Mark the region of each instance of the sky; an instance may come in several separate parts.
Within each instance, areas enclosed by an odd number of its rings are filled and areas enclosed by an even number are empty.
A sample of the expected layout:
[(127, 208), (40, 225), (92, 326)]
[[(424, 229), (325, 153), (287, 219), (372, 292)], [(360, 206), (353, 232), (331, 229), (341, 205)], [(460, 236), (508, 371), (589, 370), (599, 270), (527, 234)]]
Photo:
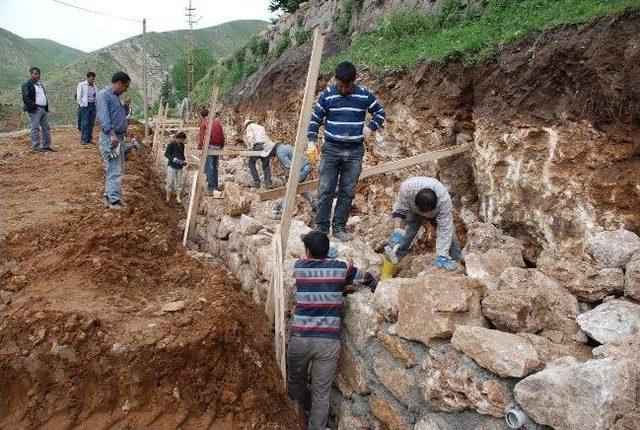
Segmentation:
[[(142, 33), (142, 24), (97, 15), (57, 3), (52, 0), (0, 0), (0, 27), (26, 38), (46, 38), (88, 52), (99, 49), (121, 40)], [(108, 14), (135, 19), (147, 18), (147, 31), (159, 32), (187, 28), (185, 13), (188, 0), (110, 0), (106, 2), (91, 0), (62, 0), (66, 3)], [(244, 19), (261, 19), (267, 21), (273, 16), (268, 10), (269, 0), (192, 0), (192, 7), (196, 8), (195, 14), (196, 18), (202, 17), (194, 28), (204, 28), (230, 21)]]

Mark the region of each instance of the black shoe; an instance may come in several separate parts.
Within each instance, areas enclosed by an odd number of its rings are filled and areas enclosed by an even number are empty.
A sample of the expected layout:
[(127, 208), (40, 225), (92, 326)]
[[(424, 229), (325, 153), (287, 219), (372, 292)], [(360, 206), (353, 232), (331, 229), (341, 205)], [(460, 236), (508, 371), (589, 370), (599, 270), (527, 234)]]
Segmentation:
[(322, 232), (328, 236), (329, 236), (329, 229), (325, 229), (320, 227), (316, 225), (314, 229), (316, 231)]
[(31, 148), (32, 151), (37, 152), (45, 152), (42, 148), (38, 147), (34, 148)]
[(109, 203), (109, 209), (118, 210), (122, 210), (127, 208), (127, 206), (119, 200), (117, 200), (117, 201)]
[(56, 150), (50, 147), (45, 147), (47, 148), (42, 148), (42, 151), (51, 152), (57, 152)]

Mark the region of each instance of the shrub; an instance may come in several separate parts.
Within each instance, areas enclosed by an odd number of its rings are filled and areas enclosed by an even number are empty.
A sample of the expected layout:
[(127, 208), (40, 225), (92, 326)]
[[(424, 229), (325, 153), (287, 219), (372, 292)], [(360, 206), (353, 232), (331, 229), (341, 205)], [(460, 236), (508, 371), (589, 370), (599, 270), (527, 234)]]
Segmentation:
[(248, 43), (248, 47), (253, 56), (258, 59), (262, 61), (267, 57), (268, 53), (269, 45), (267, 41), (258, 35), (253, 35), (250, 39)]
[(290, 36), (288, 31), (286, 31), (282, 36), (276, 43), (273, 50), (272, 55), (273, 58), (279, 58), (282, 54), (290, 45)]
[(310, 37), (312, 32), (311, 29), (301, 28), (296, 31), (295, 36), (296, 43), (297, 45), (301, 45), (308, 41)]
[(340, 8), (337, 13), (334, 17), (334, 27), (338, 33), (344, 36), (349, 34), (351, 18), (352, 18), (354, 12), (357, 12), (361, 10), (364, 0), (343, 0)]

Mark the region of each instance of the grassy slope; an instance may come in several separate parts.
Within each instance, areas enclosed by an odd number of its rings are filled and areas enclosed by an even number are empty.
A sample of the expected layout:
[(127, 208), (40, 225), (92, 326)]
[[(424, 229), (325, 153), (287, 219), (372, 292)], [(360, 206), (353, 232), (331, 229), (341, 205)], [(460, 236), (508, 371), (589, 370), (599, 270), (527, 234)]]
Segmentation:
[[(136, 36), (85, 55), (61, 67), (55, 67), (48, 70), (43, 67), (43, 81), (47, 88), (53, 111), (52, 121), (59, 124), (75, 122), (76, 109), (73, 97), (77, 83), (84, 77), (87, 70), (94, 70), (97, 74), (97, 83), (99, 87), (106, 86), (111, 75), (118, 70), (125, 70), (132, 76), (133, 84), (130, 90), (135, 105), (141, 106), (142, 72), (142, 36)], [(245, 42), (252, 35), (260, 31), (267, 24), (263, 21), (247, 20), (227, 23), (212, 27), (196, 30), (194, 36), (196, 46), (211, 49), (216, 57), (222, 57), (228, 55)], [(184, 55), (187, 45), (188, 31), (178, 30), (161, 33), (149, 33), (147, 39), (151, 80), (150, 85), (158, 87), (165, 74), (177, 59)], [(0, 101), (19, 103), (19, 89), (17, 85), (23, 81), (24, 77), (12, 86), (0, 86)], [(9, 46), (12, 51), (20, 52), (29, 48), (20, 42), (13, 40)], [(153, 95), (157, 97), (157, 90)]]
[(323, 71), (327, 72), (333, 69), (338, 62), (348, 60), (375, 71), (381, 75), (387, 74), (397, 69), (411, 66), (422, 60), (441, 61), (458, 54), (463, 54), (465, 63), (471, 64), (478, 60), (492, 55), (493, 46), (531, 35), (542, 30), (564, 25), (591, 21), (609, 15), (615, 14), (629, 8), (640, 8), (640, 0), (492, 0), (489, 5), (477, 15), (469, 18), (443, 15), (427, 17), (416, 13), (397, 15), (382, 23), (375, 33), (358, 38), (345, 53), (323, 63)]

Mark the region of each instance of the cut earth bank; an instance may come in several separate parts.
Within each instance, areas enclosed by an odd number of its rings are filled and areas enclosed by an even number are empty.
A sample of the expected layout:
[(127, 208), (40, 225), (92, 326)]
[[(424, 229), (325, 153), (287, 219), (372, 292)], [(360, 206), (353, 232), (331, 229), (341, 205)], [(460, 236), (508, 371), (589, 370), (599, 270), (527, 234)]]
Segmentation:
[[(375, 294), (360, 292), (347, 298), (345, 308), (345, 333), (332, 408), (337, 428), (448, 429), (504, 429), (504, 414), (511, 405), (518, 405), (530, 418), (528, 428), (585, 429), (628, 429), (640, 427), (638, 396), (638, 329), (640, 325), (638, 274), (640, 219), (640, 139), (638, 134), (640, 74), (640, 14), (632, 12), (590, 24), (557, 29), (501, 48), (493, 59), (467, 70), (455, 59), (443, 65), (423, 64), (381, 79), (365, 70), (360, 81), (374, 90), (388, 110), (388, 124), (380, 138), (368, 144), (366, 166), (467, 142), (475, 144), (470, 154), (361, 181), (349, 225), (358, 239), (349, 243), (334, 243), (341, 256), (376, 272), (391, 228), (390, 211), (399, 182), (411, 175), (437, 176), (449, 189), (456, 207), (456, 225), (466, 244), (463, 265), (453, 274), (444, 274), (432, 266), (432, 231), (424, 231), (393, 281), (381, 284)], [(259, 304), (264, 302), (271, 269), (270, 241), (277, 224), (268, 218), (273, 202), (260, 202), (244, 188), (250, 180), (243, 159), (222, 160), (226, 199), (204, 199), (196, 228), (198, 250), (222, 259)], [(293, 48), (230, 97), (222, 116), (229, 136), (237, 132), (247, 117), (264, 123), (272, 137), (292, 143), (300, 100), (300, 91), (308, 57), (308, 46)], [(309, 209), (299, 201), (285, 261), (288, 310), (292, 294), (291, 263), (304, 252), (298, 237), (313, 223)]]

